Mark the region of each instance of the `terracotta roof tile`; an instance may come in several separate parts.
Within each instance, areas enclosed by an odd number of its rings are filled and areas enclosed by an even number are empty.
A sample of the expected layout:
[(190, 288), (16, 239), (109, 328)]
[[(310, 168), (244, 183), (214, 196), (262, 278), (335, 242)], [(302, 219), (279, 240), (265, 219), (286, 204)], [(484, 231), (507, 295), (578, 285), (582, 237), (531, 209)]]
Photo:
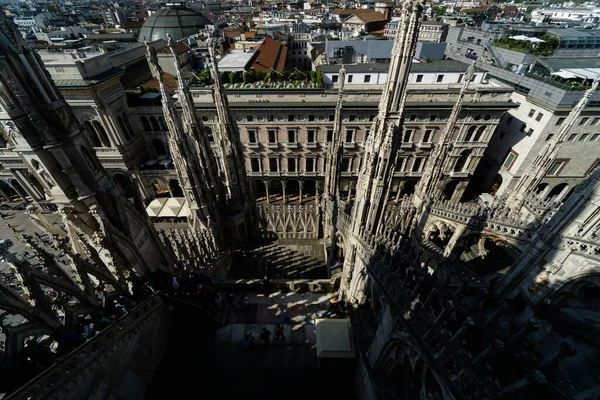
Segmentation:
[(256, 51), (257, 54), (251, 67), (260, 72), (268, 72), (272, 69), (280, 72), (284, 72), (287, 54), (287, 47), (272, 39), (267, 36), (261, 46)]

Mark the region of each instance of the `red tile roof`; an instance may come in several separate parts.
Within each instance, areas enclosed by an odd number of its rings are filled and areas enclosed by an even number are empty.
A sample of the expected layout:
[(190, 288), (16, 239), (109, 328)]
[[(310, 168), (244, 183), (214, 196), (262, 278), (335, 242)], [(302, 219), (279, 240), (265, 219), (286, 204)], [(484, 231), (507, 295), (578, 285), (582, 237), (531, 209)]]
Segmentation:
[(287, 53), (287, 47), (272, 39), (267, 36), (261, 46), (257, 48), (254, 62), (251, 67), (255, 70), (261, 72), (270, 72), (272, 69), (279, 72), (283, 72), (285, 68)]

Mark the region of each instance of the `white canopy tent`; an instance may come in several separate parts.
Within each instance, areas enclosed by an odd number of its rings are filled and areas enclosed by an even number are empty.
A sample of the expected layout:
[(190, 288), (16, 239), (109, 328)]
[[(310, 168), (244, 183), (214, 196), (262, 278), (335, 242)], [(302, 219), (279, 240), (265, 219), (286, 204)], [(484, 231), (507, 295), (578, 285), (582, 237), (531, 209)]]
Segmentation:
[(154, 199), (147, 207), (146, 210), (149, 216), (152, 217), (157, 217), (167, 200), (166, 198), (156, 198), (158, 199)]
[(316, 339), (317, 357), (322, 358), (355, 358), (355, 349), (353, 339), (350, 332), (351, 326), (349, 319), (316, 319)]
[(150, 217), (161, 218), (184, 217), (188, 217), (189, 211), (185, 198), (181, 197), (176, 198), (161, 198), (155, 199), (145, 208)]
[(551, 75), (557, 76), (566, 79), (572, 79), (577, 78), (587, 80), (592, 80), (596, 78), (600, 73), (600, 68), (568, 68), (562, 69), (556, 72), (552, 72)]
[(524, 35), (518, 35), (516, 36), (511, 36), (508, 38), (515, 40), (524, 41), (528, 41), (534, 43), (545, 43), (545, 41), (541, 39), (533, 37), (529, 37)]

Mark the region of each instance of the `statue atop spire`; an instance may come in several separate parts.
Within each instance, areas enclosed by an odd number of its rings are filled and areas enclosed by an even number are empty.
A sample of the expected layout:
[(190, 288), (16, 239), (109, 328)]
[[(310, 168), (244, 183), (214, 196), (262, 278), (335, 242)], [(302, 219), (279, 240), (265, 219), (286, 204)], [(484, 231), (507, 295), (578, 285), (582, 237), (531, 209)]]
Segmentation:
[[(179, 116), (178, 111), (166, 87), (163, 77), (163, 72), (158, 62), (156, 50), (150, 43), (146, 42), (147, 58), (154, 77), (158, 82), (162, 100), (162, 107), (168, 130), (168, 143), (180, 184), (183, 190), (185, 199), (190, 211), (188, 220), (193, 228), (200, 228), (207, 229), (220, 243), (219, 234), (209, 221), (219, 221), (219, 215), (212, 194), (207, 186), (207, 182), (198, 155), (202, 153), (198, 149), (197, 135), (194, 135), (194, 123), (191, 116), (191, 110), (184, 111), (184, 124)], [(182, 88), (183, 78), (178, 74), (180, 80), (179, 87)], [(168, 47), (173, 47), (170, 40)], [(183, 103), (187, 102), (184, 98)], [(186, 104), (184, 108), (190, 105)]]

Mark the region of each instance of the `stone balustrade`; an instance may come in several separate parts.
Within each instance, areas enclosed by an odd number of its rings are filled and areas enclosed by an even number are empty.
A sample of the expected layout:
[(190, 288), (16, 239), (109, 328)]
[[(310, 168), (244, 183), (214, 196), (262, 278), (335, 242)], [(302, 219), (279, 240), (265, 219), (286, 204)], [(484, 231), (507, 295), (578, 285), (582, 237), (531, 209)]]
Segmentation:
[(446, 200), (433, 202), (430, 207), (430, 214), (445, 219), (461, 223), (471, 228), (512, 237), (518, 240), (527, 241), (532, 239), (541, 222), (529, 222), (523, 219), (511, 209), (507, 207), (489, 208), (483, 207), (475, 203), (453, 203)]
[[(120, 398), (120, 394), (135, 390), (145, 390), (149, 385), (166, 349), (168, 333), (167, 310), (161, 298), (157, 294), (151, 297), (69, 354), (60, 362), (51, 367), (6, 398), (12, 400), (44, 399), (51, 400), (77, 400), (83, 398)], [(139, 398), (143, 398), (143, 393), (139, 394)]]

